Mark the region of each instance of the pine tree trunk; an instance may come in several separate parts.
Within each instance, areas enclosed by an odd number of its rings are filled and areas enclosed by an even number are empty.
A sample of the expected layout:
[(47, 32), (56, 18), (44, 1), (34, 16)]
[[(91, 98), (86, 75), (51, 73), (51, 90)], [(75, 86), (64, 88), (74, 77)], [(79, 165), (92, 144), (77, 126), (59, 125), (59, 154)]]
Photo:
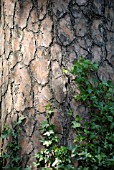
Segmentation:
[[(73, 114), (80, 113), (84, 119), (87, 119), (85, 106), (81, 106), (74, 101), (73, 97), (76, 90), (70, 75), (68, 76), (63, 73), (64, 69), (70, 70), (75, 59), (76, 59), (81, 55), (85, 58), (89, 58), (92, 62), (95, 61), (99, 63), (98, 75), (99, 79), (111, 79), (114, 81), (114, 7), (114, 0), (34, 0), (0, 0), (1, 6), (0, 45), (1, 49), (0, 54), (0, 105), (1, 109), (0, 114), (1, 122), (1, 130), (3, 130), (5, 123), (12, 128), (12, 124), (21, 116), (25, 116), (26, 119), (22, 126), (22, 130), (19, 138), (19, 142), (22, 148), (21, 152), (21, 156), (23, 160), (23, 167), (25, 167), (32, 164), (33, 160), (33, 156), (40, 148), (40, 135), (39, 128), (40, 124), (45, 118), (45, 106), (50, 102), (52, 103), (52, 107), (54, 111), (54, 115), (52, 121), (56, 126), (56, 130), (61, 140), (61, 144), (66, 145), (72, 142), (73, 134), (70, 129), (70, 119), (67, 114), (71, 107), (73, 110)], [(2, 146), (4, 145), (4, 141), (2, 141)]]

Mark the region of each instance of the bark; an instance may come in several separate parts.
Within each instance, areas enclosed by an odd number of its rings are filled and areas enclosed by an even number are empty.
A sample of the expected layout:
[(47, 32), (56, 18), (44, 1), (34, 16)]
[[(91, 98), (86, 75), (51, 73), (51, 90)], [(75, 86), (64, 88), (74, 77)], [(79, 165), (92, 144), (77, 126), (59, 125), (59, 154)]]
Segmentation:
[(40, 148), (40, 140), (39, 125), (45, 118), (45, 106), (50, 102), (52, 103), (52, 107), (55, 113), (52, 120), (56, 126), (56, 129), (61, 139), (61, 144), (66, 145), (70, 143), (73, 138), (73, 134), (70, 129), (70, 119), (67, 114), (69, 108), (72, 108), (74, 116), (79, 112), (85, 120), (87, 118), (86, 113), (87, 112), (84, 106), (81, 106), (74, 101), (73, 96), (75, 93), (75, 87), (72, 81), (72, 77), (64, 75), (63, 69), (67, 69), (70, 70), (75, 59), (76, 59), (81, 55), (85, 58), (89, 58), (92, 62), (95, 61), (99, 63), (98, 75), (99, 79), (111, 79), (114, 81), (114, 7), (114, 1), (108, 0), (49, 0), (25, 0), (1, 0), (1, 12), (0, 41), (1, 50), (0, 53), (0, 101), (1, 111), (0, 115), (2, 124), (1, 127), (1, 131), (3, 128), (5, 123), (11, 127), (12, 123), (17, 120), (19, 116), (24, 115), (26, 120), (22, 127), (22, 131), (19, 140), (22, 148), (21, 153), (23, 160), (23, 166), (31, 165), (33, 160), (32, 157)]

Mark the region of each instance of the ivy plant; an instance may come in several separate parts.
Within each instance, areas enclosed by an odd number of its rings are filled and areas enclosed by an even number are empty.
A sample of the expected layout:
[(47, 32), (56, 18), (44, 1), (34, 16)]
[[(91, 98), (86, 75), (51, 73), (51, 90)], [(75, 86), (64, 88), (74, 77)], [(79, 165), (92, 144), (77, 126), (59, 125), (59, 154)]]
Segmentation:
[(21, 147), (18, 140), (19, 134), (21, 130), (21, 125), (23, 121), (26, 118), (22, 116), (23, 117), (19, 117), (18, 121), (13, 123), (13, 128), (8, 128), (10, 127), (5, 124), (4, 126), (4, 130), (3, 128), (2, 134), (1, 136), (2, 140), (6, 140), (8, 142), (6, 142), (7, 144), (5, 148), (4, 147), (4, 151), (2, 151), (2, 153), (0, 157), (1, 159), (2, 169), (15, 170), (20, 170), (22, 169), (21, 165), (22, 167), (22, 159), (20, 155)]
[[(76, 131), (74, 141), (72, 147), (66, 146), (58, 146), (59, 140), (56, 136), (54, 124), (51, 124), (50, 118), (52, 117), (53, 111), (50, 110), (50, 107), (47, 107), (47, 119), (42, 123), (41, 128), (41, 132), (43, 136), (43, 140), (41, 140), (42, 144), (43, 144), (44, 148), (39, 152), (35, 156), (37, 160), (34, 164), (38, 169), (50, 169), (68, 170), (66, 169), (73, 170), (71, 169), (80, 170), (92, 170), (90, 169), (97, 170), (113, 170), (114, 164), (114, 132), (113, 134), (114, 128), (114, 118), (113, 120), (114, 114), (114, 87), (111, 81), (102, 80), (98, 79), (97, 71), (98, 69), (98, 63), (91, 63), (90, 61), (81, 57), (77, 60), (76, 60), (72, 69), (71, 72), (75, 77), (76, 88), (78, 89), (78, 93), (74, 97), (76, 101), (80, 101), (88, 110), (88, 114), (90, 118), (87, 122), (83, 121), (81, 117), (78, 113), (71, 123), (72, 125), (72, 129)], [(74, 168), (73, 161), (78, 163)], [(72, 116), (71, 108), (69, 115)]]
[(81, 123), (81, 118), (79, 114), (77, 114), (75, 119), (72, 123), (72, 128), (76, 129), (76, 137), (74, 140), (75, 146), (74, 150), (75, 154), (75, 158), (78, 160), (79, 166), (79, 170), (80, 168), (82, 169), (86, 168), (89, 170), (94, 169), (94, 170), (98, 169), (100, 170), (104, 169), (108, 170), (112, 170), (114, 166), (114, 87), (111, 81), (109, 79), (108, 81), (104, 80), (99, 80), (97, 77), (97, 73), (98, 67), (97, 63), (91, 63), (90, 60), (86, 60), (81, 57), (80, 58), (80, 59), (76, 61), (71, 71), (71, 73), (75, 75), (76, 76), (75, 80), (79, 93), (75, 95), (75, 99), (76, 101), (80, 101), (88, 110), (88, 114), (90, 115), (90, 120), (87, 122)]
[(53, 111), (51, 110), (50, 103), (46, 108), (46, 114), (47, 112), (46, 120), (42, 122), (40, 130), (43, 137), (43, 140), (42, 138), (41, 142), (44, 147), (44, 148), (35, 155), (35, 157), (37, 161), (33, 163), (35, 167), (42, 170), (44, 169), (48, 170), (53, 169), (58, 169), (62, 170), (67, 169), (65, 170), (70, 170), (74, 169), (71, 164), (71, 151), (68, 147), (64, 146), (59, 146), (59, 139), (56, 134), (55, 127), (51, 122), (51, 118), (53, 114)]
[[(58, 170), (113, 170), (114, 164), (114, 86), (111, 80), (100, 80), (97, 74), (98, 67), (98, 63), (91, 63), (90, 60), (87, 60), (82, 57), (75, 61), (74, 65), (71, 70), (71, 74), (75, 75), (75, 82), (78, 93), (74, 95), (76, 102), (79, 102), (87, 108), (89, 117), (89, 121), (83, 121), (79, 113), (73, 118), (72, 109), (69, 108), (69, 112), (68, 114), (72, 117), (71, 128), (75, 133), (74, 142), (73, 140), (72, 146), (60, 146), (60, 140), (57, 136), (56, 132), (55, 127), (51, 120), (54, 113), (52, 109), (50, 103), (46, 108), (46, 119), (42, 123), (40, 129), (42, 136), (41, 143), (43, 147), (35, 156), (36, 162), (33, 163), (36, 168), (40, 170), (51, 170), (49, 169)], [(1, 162), (0, 163), (4, 165), (3, 169), (11, 169), (22, 170), (22, 158), (20, 157), (20, 153), (21, 147), (18, 141), (18, 137), (20, 130), (20, 126), (25, 118), (21, 117), (18, 121), (14, 123), (14, 128), (10, 129), (7, 125), (4, 126), (4, 130), (2, 132), (2, 139), (7, 140), (11, 138), (8, 143), (6, 147), (5, 152), (0, 157)], [(66, 75), (69, 71), (63, 70)]]

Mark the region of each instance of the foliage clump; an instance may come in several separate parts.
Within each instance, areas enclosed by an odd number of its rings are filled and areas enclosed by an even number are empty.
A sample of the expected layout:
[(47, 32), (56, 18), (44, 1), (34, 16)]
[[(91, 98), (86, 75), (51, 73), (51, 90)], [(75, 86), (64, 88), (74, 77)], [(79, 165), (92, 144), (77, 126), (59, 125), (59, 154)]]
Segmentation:
[[(54, 125), (49, 123), (49, 119), (43, 123), (41, 127), (41, 131), (45, 139), (41, 141), (45, 147), (36, 155), (37, 161), (35, 164), (38, 167), (42, 169), (48, 169), (53, 168), (51, 169), (68, 170), (66, 169), (89, 170), (93, 169), (96, 170), (112, 170), (114, 166), (114, 132), (113, 134), (114, 126), (114, 119), (113, 121), (114, 113), (114, 87), (111, 81), (101, 80), (97, 79), (97, 71), (98, 67), (97, 63), (91, 63), (90, 60), (87, 60), (80, 57), (80, 59), (75, 61), (74, 65), (71, 71), (72, 74), (75, 75), (75, 79), (76, 87), (80, 92), (74, 96), (76, 101), (80, 101), (88, 109), (88, 113), (90, 116), (90, 121), (82, 123), (81, 117), (78, 113), (75, 118), (72, 122), (72, 128), (76, 131), (76, 136), (72, 147), (64, 146), (58, 147), (58, 140), (55, 133)], [(73, 167), (73, 161), (78, 163), (76, 167)], [(50, 117), (49, 114), (50, 110), (48, 107), (48, 118)]]
[(71, 164), (70, 154), (69, 153), (71, 152), (69, 148), (65, 146), (59, 146), (59, 139), (56, 134), (55, 130), (55, 126), (51, 123), (51, 118), (53, 114), (53, 111), (51, 109), (50, 104), (46, 107), (47, 117), (46, 115), (46, 120), (42, 122), (41, 128), (40, 130), (43, 136), (43, 139), (41, 141), (44, 147), (41, 151), (36, 154), (35, 157), (37, 161), (35, 163), (34, 161), (34, 166), (35, 166), (39, 169), (44, 170), (42, 169), (50, 170), (50, 168), (53, 169), (59, 169), (63, 170), (65, 169), (72, 170), (73, 168)]
[[(97, 76), (98, 65), (95, 63), (91, 64), (89, 60), (86, 60), (81, 57), (79, 61), (77, 60), (74, 65), (71, 71), (72, 74), (76, 75), (75, 81), (80, 92), (79, 94), (75, 95), (75, 100), (77, 101), (81, 101), (88, 109), (88, 113), (91, 117), (89, 122), (85, 122), (83, 127), (79, 126), (80, 122), (80, 118), (78, 114), (76, 117), (75, 122), (76, 133), (76, 137), (74, 140), (75, 144), (76, 144), (74, 149), (75, 151), (75, 158), (78, 160), (79, 164), (79, 168), (91, 170), (92, 169), (96, 170), (97, 169), (104, 170), (104, 169), (108, 170), (112, 170), (114, 166), (114, 132), (113, 134), (114, 126), (114, 87), (111, 81), (101, 80), (98, 79)], [(78, 126), (76, 126), (77, 124), (78, 122)]]
[(19, 143), (19, 134), (21, 130), (21, 125), (23, 121), (26, 118), (22, 116), (23, 117), (19, 117), (18, 121), (13, 123), (13, 128), (9, 128), (9, 126), (5, 124), (2, 133), (1, 137), (4, 142), (6, 141), (7, 145), (4, 148), (4, 150), (2, 150), (2, 154), (0, 156), (1, 164), (2, 168), (1, 166), (2, 169), (14, 170), (12, 169), (17, 170), (21, 170), (22, 168), (22, 159), (20, 155), (21, 149), (21, 147)]

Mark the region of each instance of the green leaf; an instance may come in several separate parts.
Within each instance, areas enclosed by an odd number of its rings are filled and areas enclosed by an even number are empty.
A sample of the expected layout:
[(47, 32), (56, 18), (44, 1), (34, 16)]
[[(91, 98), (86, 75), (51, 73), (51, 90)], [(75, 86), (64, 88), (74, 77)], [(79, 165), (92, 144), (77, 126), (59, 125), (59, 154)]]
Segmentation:
[(46, 128), (49, 127), (49, 124), (47, 120), (44, 120), (42, 123), (42, 128)]
[(113, 121), (113, 117), (111, 116), (107, 116), (107, 120), (111, 122)]
[(63, 70), (62, 68), (63, 73), (67, 75), (68, 74), (68, 70), (63, 68)]
[(88, 93), (90, 93), (91, 94), (93, 90), (94, 89), (87, 89)]
[(96, 71), (98, 68), (98, 63), (95, 62), (91, 65), (93, 70)]
[(72, 109), (69, 109), (68, 115), (72, 116), (73, 112)]
[(81, 120), (81, 117), (78, 115), (76, 115), (75, 120), (77, 122)]
[(15, 126), (20, 125), (23, 121), (24, 120), (27, 118), (23, 116), (23, 115), (19, 117), (19, 119), (15, 124)]
[(72, 121), (72, 128), (75, 128), (73, 129), (80, 127), (81, 125), (81, 124), (75, 121)]

